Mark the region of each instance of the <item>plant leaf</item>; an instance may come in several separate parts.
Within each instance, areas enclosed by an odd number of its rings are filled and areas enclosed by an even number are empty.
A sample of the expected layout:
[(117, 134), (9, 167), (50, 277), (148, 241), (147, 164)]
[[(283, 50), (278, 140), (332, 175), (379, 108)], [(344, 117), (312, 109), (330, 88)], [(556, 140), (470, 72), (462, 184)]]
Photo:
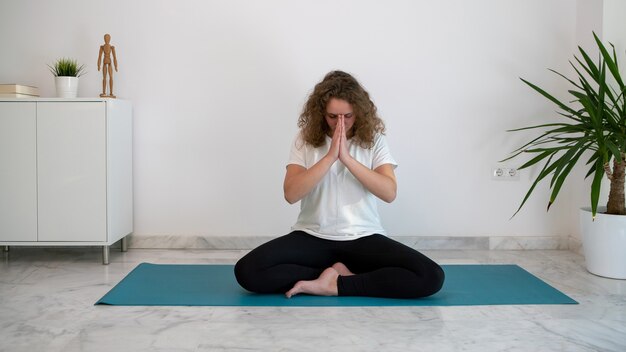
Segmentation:
[(594, 219), (597, 212), (598, 205), (602, 178), (604, 174), (604, 169), (602, 161), (598, 159), (595, 165), (595, 173), (591, 188), (591, 200), (592, 216)]

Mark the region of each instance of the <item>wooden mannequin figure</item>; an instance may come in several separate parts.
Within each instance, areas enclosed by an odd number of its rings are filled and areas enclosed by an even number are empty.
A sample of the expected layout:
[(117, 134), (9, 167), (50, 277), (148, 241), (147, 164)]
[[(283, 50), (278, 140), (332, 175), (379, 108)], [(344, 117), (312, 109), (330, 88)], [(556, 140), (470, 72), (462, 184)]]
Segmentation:
[[(105, 44), (100, 46), (99, 54), (98, 59), (98, 70), (99, 72), (102, 64), (103, 79), (102, 84), (102, 94), (100, 94), (100, 97), (104, 97), (117, 98), (113, 93), (113, 73), (111, 65), (111, 56), (112, 54), (114, 67), (116, 72), (118, 71), (118, 65), (116, 56), (115, 47), (109, 44), (110, 40), (110, 34), (105, 34), (104, 36)], [(109, 93), (107, 96), (106, 91), (107, 73), (109, 77)]]

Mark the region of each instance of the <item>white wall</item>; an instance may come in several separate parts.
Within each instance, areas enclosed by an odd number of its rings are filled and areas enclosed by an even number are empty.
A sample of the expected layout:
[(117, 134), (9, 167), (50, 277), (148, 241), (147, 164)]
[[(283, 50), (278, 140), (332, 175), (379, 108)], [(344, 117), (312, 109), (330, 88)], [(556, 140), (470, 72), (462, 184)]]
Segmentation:
[(626, 1), (620, 0), (603, 0), (604, 4), (603, 13), (603, 39), (612, 43), (617, 47), (622, 49), (618, 52), (619, 58), (624, 58), (626, 53), (625, 46), (626, 48), (626, 24), (624, 20), (624, 15), (626, 12)]
[(604, 0), (603, 13), (603, 40), (604, 40), (613, 44), (620, 50), (617, 50), (618, 59), (620, 63), (626, 62), (626, 21), (624, 21), (624, 14), (626, 14), (626, 1), (622, 0)]
[(520, 182), (491, 181), (491, 169), (526, 138), (521, 134), (505, 133), (507, 129), (548, 121), (555, 109), (517, 79), (521, 76), (554, 92), (563, 91), (564, 83), (546, 69), (566, 70), (577, 40), (577, 3), (570, 0), (443, 0), (439, 1), (289, 0), (178, 0), (91, 1), (77, 0), (0, 0), (0, 82), (40, 86), (42, 96), (54, 96), (53, 80), (45, 65), (65, 55), (88, 65), (88, 74), (81, 78), (79, 95), (97, 96), (102, 80), (95, 67), (103, 34), (110, 33), (117, 50), (120, 69), (115, 75), (115, 94), (134, 103), (135, 234), (154, 235), (279, 235), (287, 232), (297, 216), (298, 206), (289, 206), (282, 198), (284, 167), (300, 108), (311, 88), (329, 70), (342, 69), (354, 74), (370, 92), (387, 124), (391, 147), (398, 161), (399, 196), (393, 204), (381, 204), (381, 212), (389, 233), (397, 235), (565, 235), (572, 232), (571, 190), (566, 189), (548, 214), (544, 211), (548, 200), (547, 185), (541, 186), (516, 218), (509, 220), (529, 186), (535, 169), (522, 173)]

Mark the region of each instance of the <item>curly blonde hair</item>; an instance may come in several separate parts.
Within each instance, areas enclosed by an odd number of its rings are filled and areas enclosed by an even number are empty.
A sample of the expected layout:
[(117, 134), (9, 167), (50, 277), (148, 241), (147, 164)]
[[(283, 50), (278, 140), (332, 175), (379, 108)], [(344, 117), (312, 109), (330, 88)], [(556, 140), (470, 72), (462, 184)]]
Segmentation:
[(385, 124), (377, 114), (377, 108), (370, 98), (368, 93), (352, 75), (341, 71), (331, 71), (315, 87), (304, 106), (298, 121), (298, 126), (301, 130), (302, 137), (305, 142), (315, 147), (319, 147), (325, 144), (325, 137), (329, 135), (330, 129), (325, 119), (327, 105), (332, 98), (341, 99), (352, 105), (355, 121), (352, 128), (352, 140), (362, 147), (368, 149), (373, 147), (375, 134), (385, 132)]

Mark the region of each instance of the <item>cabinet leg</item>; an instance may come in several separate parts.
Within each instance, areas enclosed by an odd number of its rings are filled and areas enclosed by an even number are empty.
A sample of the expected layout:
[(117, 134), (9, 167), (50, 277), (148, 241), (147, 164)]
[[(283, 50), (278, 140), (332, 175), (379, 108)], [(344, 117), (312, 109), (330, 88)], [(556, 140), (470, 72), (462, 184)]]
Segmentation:
[(110, 246), (106, 245), (101, 249), (103, 250), (102, 255), (103, 253), (103, 265), (108, 265), (109, 263), (109, 247)]
[(9, 252), (10, 248), (9, 246), (3, 246), (3, 252)]
[(123, 237), (121, 240), (121, 251), (123, 252), (127, 252), (128, 250), (128, 244), (127, 237)]

